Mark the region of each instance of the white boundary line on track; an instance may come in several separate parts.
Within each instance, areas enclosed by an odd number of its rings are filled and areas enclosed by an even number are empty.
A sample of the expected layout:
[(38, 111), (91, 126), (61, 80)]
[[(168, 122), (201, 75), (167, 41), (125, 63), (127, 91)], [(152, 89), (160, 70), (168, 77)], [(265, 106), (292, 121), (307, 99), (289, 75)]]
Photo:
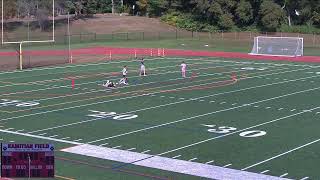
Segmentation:
[[(189, 120), (206, 116), (228, 111), (241, 108), (244, 107), (250, 106), (256, 104), (273, 100), (298, 94), (312, 91), (320, 89), (320, 87), (316, 88), (315, 88), (299, 91), (283, 95), (270, 98), (262, 100), (249, 103), (238, 106), (220, 110), (215, 111), (207, 113), (194, 116), (178, 120), (165, 123), (145, 128), (132, 131), (117, 135), (104, 138), (88, 142), (86, 143), (89, 144), (94, 143), (102, 141), (116, 138), (121, 137), (127, 135), (133, 134), (144, 131), (161, 127), (165, 126), (182, 122)], [(304, 111), (301, 113), (305, 113), (308, 111)]]
[[(46, 111), (30, 114), (19, 116), (12, 117), (3, 119), (0, 119), (0, 121), (5, 121), (13, 119), (16, 119), (24, 117), (28, 117), (36, 115), (46, 114), (47, 113), (56, 112), (64, 110), (77, 108), (82, 107), (90, 106), (93, 105), (100, 104), (108, 102), (112, 102), (122, 100), (135, 98), (145, 96), (143, 95), (135, 95), (137, 96), (133, 96), (122, 98), (111, 100), (104, 101), (92, 103), (76, 106), (69, 107), (65, 108)], [(233, 91), (228, 92), (230, 93), (237, 92), (249, 89), (251, 89), (259, 87), (263, 87), (271, 85), (280, 84), (288, 82), (292, 82), (297, 81), (303, 79), (307, 79), (317, 77), (319, 77), (320, 75), (316, 75), (318, 76), (311, 76), (306, 78), (302, 78), (298, 79), (285, 81), (276, 83), (266, 84), (268, 85), (263, 85), (247, 88), (242, 89)], [(286, 73), (286, 71), (282, 72), (269, 74), (267, 75), (273, 75), (277, 74)], [(162, 92), (158, 92), (156, 93), (148, 93), (151, 94), (159, 94)], [(295, 71), (299, 71), (304, 69), (299, 69), (301, 70), (293, 70)], [(260, 75), (263, 76), (268, 76), (266, 75)], [(251, 77), (251, 78), (255, 78), (256, 77)], [(213, 96), (217, 96), (215, 95), (210, 95)], [(290, 71), (288, 72), (292, 72), (294, 71)], [(226, 92), (223, 94), (227, 94)], [(259, 76), (255, 76), (257, 77)], [(248, 79), (250, 79), (249, 77)], [(220, 94), (222, 94), (221, 92)]]
[(247, 170), (254, 167), (265, 163), (278, 158), (293, 152), (308, 146), (316, 143), (320, 141), (320, 139), (316, 139), (318, 140), (315, 140), (311, 142), (305, 144), (292, 149), (282, 153), (274, 156), (270, 158), (264, 160), (251, 165), (241, 169), (242, 170)]

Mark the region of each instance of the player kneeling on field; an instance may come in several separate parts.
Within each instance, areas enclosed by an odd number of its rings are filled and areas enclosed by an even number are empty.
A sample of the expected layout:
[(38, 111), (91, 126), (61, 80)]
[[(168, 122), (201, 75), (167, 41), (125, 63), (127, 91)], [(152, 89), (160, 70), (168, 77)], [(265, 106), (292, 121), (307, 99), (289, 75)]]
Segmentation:
[(108, 80), (105, 84), (103, 84), (104, 87), (111, 88), (116, 87), (114, 83)]
[(124, 78), (121, 78), (119, 82), (119, 85), (128, 85), (128, 80), (125, 76)]

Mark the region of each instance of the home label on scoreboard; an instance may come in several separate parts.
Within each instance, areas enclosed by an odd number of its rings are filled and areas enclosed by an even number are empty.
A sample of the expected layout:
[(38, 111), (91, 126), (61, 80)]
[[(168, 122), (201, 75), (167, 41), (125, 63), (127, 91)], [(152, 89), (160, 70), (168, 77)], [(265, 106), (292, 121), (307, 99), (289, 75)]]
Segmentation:
[(1, 146), (1, 177), (26, 178), (36, 177), (43, 178), (54, 178), (54, 145), (52, 144), (5, 144), (4, 142)]

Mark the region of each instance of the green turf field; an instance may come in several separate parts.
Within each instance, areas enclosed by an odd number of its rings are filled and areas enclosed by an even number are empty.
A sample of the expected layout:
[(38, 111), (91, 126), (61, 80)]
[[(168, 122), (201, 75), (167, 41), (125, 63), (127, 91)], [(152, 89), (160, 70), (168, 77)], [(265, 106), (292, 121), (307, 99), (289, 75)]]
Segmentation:
[[(244, 171), (256, 173), (256, 177), (271, 176), (293, 179), (319, 179), (320, 136), (319, 129), (320, 104), (318, 98), (320, 94), (320, 68), (318, 64), (304, 63), (243, 60), (200, 57), (196, 58), (146, 58), (147, 77), (138, 77), (139, 62), (133, 60), (104, 62), (39, 68), (29, 70), (0, 73), (1, 102), (0, 137), (2, 142), (29, 143), (54, 143), (56, 147), (56, 179), (78, 179), (93, 180), (110, 179), (114, 180), (121, 179), (176, 179), (181, 180), (204, 179), (202, 172), (195, 175), (188, 175), (196, 166), (207, 167), (224, 167), (221, 171), (235, 170), (239, 173)], [(109, 90), (100, 85), (107, 80), (118, 81), (123, 64), (129, 66), (129, 85)], [(189, 164), (187, 168), (174, 170), (164, 170), (154, 162), (158, 156), (165, 157), (166, 162), (175, 162)], [(149, 156), (124, 163), (110, 158), (104, 149), (113, 150), (124, 158), (131, 153), (135, 156)], [(89, 153), (90, 157), (64, 151), (75, 148), (79, 151), (84, 150), (89, 146), (95, 148), (97, 156)], [(178, 68), (182, 60), (188, 64), (188, 78), (182, 79)], [(71, 79), (75, 79), (75, 88), (71, 88)], [(172, 169), (174, 165), (165, 163), (166, 168)], [(214, 177), (220, 172), (211, 171)], [(133, 165), (145, 162), (147, 165)], [(234, 179), (241, 179), (235, 175)]]

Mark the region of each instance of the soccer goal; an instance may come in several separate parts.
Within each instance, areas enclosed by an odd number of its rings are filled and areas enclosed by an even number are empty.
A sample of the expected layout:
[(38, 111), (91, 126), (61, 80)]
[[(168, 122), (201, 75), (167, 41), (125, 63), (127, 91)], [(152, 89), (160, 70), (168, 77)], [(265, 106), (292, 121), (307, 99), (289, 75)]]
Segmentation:
[(285, 56), (290, 57), (303, 56), (303, 38), (297, 37), (273, 37), (259, 36), (254, 38), (254, 44), (252, 50), (249, 54), (254, 55), (279, 56)]

